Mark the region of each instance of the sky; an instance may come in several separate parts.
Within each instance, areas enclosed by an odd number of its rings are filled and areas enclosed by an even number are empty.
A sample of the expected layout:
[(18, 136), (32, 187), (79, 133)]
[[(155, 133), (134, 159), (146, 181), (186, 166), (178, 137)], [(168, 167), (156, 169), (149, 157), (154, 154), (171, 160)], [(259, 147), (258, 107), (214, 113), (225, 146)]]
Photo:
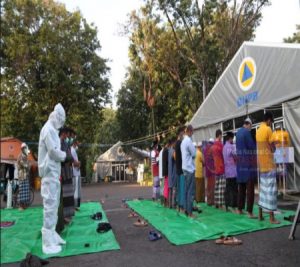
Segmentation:
[[(59, 0), (58, 2), (64, 3), (69, 11), (80, 10), (83, 16), (89, 23), (93, 23), (98, 29), (98, 36), (101, 46), (100, 56), (109, 60), (108, 65), (111, 69), (110, 74), (110, 81), (112, 85), (113, 92), (112, 93), (113, 107), (116, 107), (116, 97), (118, 92), (125, 77), (126, 68), (129, 64), (128, 53), (128, 48), (129, 42), (128, 37), (120, 34), (122, 27), (128, 20), (128, 15), (132, 10), (137, 9), (143, 4), (143, 0)], [(257, 28), (255, 42), (282, 42), (283, 38), (290, 36), (296, 31), (296, 24), (300, 24), (300, 0), (271, 0), (271, 6), (265, 7), (262, 12), (263, 18), (259, 27)]]

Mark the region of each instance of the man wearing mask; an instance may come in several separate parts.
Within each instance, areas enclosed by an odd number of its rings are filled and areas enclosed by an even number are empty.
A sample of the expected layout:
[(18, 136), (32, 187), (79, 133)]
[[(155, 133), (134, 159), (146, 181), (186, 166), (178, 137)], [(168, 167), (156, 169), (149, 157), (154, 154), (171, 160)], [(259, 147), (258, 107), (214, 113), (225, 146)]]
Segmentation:
[(182, 162), (182, 168), (185, 180), (185, 210), (186, 214), (190, 217), (194, 217), (192, 213), (193, 208), (193, 204), (195, 193), (195, 164), (196, 150), (191, 138), (193, 134), (193, 129), (192, 125), (188, 125), (186, 129), (186, 133), (183, 140), (181, 144)]
[(20, 204), (19, 210), (23, 210), (27, 207), (30, 200), (30, 195), (29, 174), (29, 162), (27, 157), (29, 153), (28, 146), (24, 143), (22, 143), (21, 148), (21, 152), (17, 160), (18, 173), (19, 185), (19, 191), (18, 198), (19, 206)]
[(239, 129), (236, 135), (237, 162), (237, 172), (238, 194), (238, 214), (243, 214), (243, 210), (245, 207), (246, 195), (247, 197), (247, 211), (249, 218), (256, 218), (253, 214), (254, 194), (255, 194), (254, 187), (255, 180), (256, 174), (256, 146), (251, 134), (252, 122), (250, 118), (246, 118), (244, 122), (243, 127)]
[(72, 161), (68, 161), (64, 162), (61, 163), (62, 193), (63, 210), (63, 214), (65, 222), (68, 223), (70, 222), (72, 217), (74, 214), (74, 198), (73, 177), (73, 173), (72, 166), (73, 158), (71, 152), (71, 147), (73, 143), (73, 139), (71, 136), (72, 129), (68, 128), (64, 128), (60, 131), (61, 145), (61, 150), (65, 152), (66, 152), (68, 158), (72, 159)]
[(39, 173), (42, 178), (41, 187), (41, 193), (43, 200), (44, 211), (43, 212), (42, 242), (42, 249), (44, 254), (50, 254), (59, 253), (61, 250), (61, 245), (66, 243), (57, 233), (55, 229), (57, 222), (58, 215), (57, 213), (59, 204), (60, 192), (60, 184), (59, 179), (61, 172), (61, 162), (68, 160), (65, 152), (61, 151), (61, 146), (58, 131), (64, 124), (66, 119), (64, 107), (60, 103), (55, 106), (54, 110), (50, 115), (48, 120), (43, 127), (40, 133), (38, 155), (38, 161)]

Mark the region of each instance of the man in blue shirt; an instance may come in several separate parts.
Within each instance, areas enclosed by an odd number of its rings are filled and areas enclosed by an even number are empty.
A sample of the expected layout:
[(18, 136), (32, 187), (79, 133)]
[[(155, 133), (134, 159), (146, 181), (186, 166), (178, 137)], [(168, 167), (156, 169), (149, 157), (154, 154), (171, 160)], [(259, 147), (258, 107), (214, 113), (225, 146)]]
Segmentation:
[(192, 211), (193, 207), (193, 203), (195, 192), (195, 162), (196, 150), (191, 138), (193, 134), (193, 127), (189, 124), (186, 129), (185, 135), (183, 140), (181, 144), (182, 162), (182, 168), (185, 180), (185, 206), (184, 208), (186, 212), (189, 217), (193, 217)]
[(250, 132), (252, 127), (252, 123), (250, 118), (245, 119), (243, 127), (238, 130), (236, 136), (237, 162), (237, 172), (238, 194), (238, 213), (242, 214), (245, 207), (246, 194), (247, 196), (247, 211), (249, 218), (256, 218), (253, 214), (254, 194), (254, 187), (255, 179), (257, 174), (256, 161), (256, 145), (252, 137)]

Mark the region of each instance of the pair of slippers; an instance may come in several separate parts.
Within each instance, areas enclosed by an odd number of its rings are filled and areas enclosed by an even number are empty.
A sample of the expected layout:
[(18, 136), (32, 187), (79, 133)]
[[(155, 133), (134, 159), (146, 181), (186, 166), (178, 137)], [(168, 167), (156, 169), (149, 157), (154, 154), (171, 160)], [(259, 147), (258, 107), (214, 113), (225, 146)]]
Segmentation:
[(145, 220), (139, 219), (135, 222), (134, 221), (134, 226), (140, 227), (144, 227), (149, 225), (148, 224)]
[(150, 241), (156, 241), (160, 239), (162, 239), (162, 235), (161, 234), (154, 231), (150, 231), (148, 237)]
[(96, 220), (102, 220), (103, 217), (102, 212), (98, 212), (96, 213), (92, 215), (91, 214), (91, 219)]
[(226, 237), (222, 236), (214, 242), (217, 244), (232, 245), (240, 245), (242, 244), (242, 240), (240, 240), (234, 237)]
[(138, 217), (138, 214), (133, 211), (131, 211), (128, 216), (128, 218), (131, 218)]
[(107, 222), (102, 222), (98, 224), (97, 231), (99, 233), (103, 233), (107, 232), (112, 229), (111, 225)]

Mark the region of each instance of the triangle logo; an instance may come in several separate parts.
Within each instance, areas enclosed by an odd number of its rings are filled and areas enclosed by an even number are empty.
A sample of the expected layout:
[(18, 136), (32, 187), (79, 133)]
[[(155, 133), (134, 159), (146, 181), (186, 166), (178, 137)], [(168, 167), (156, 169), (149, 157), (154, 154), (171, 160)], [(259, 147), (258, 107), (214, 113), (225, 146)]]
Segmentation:
[(247, 64), (246, 62), (244, 65), (244, 67), (242, 79), (242, 83), (249, 79), (253, 77), (253, 75), (250, 69)]

